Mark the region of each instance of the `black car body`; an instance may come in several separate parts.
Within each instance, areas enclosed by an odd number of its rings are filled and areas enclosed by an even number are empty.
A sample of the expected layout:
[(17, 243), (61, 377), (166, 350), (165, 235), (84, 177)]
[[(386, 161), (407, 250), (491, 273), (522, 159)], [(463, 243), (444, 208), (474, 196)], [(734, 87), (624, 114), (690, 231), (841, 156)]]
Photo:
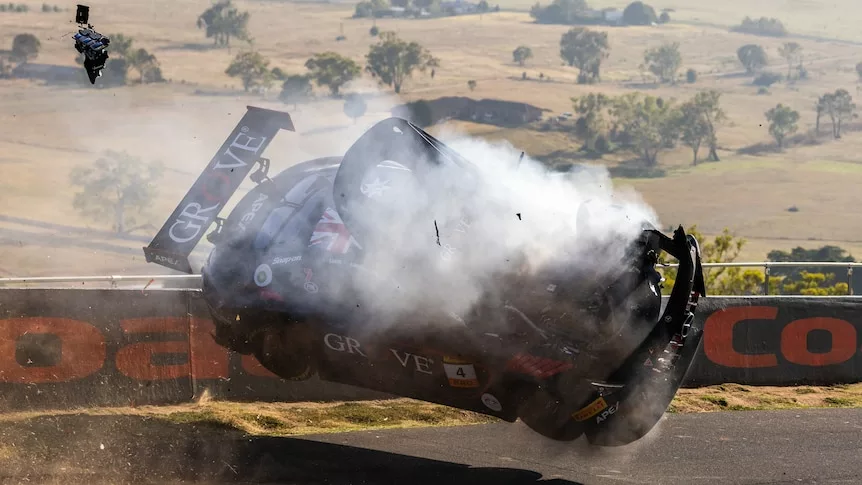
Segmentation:
[[(704, 287), (698, 243), (680, 227), (669, 237), (648, 226), (630, 243), (615, 272), (595, 274), (573, 265), (552, 265), (539, 271), (523, 272), (517, 264), (490, 276), (488, 290), (464, 313), (447, 312), (444, 302), (384, 314), (346, 282), (362, 280), (397, 302), (400, 276), (368, 263), (368, 253), (385, 254), (394, 237), (390, 230), (380, 231), (380, 220), (404, 234), (429, 228), (432, 218), (438, 239), (421, 247), (446, 261), (469, 257), (471, 222), (502, 216), (470, 202), (484, 182), (468, 161), (412, 123), (398, 118), (385, 119), (364, 133), (344, 155), (317, 159), (296, 165), (270, 178), (262, 151), (279, 128), (293, 129), (287, 114), (252, 107), (145, 252), (148, 260), (191, 273), (187, 257), (208, 226), (215, 221), (219, 228), (209, 236), (215, 246), (202, 270), (202, 292), (216, 324), (215, 340), (233, 351), (255, 355), (264, 366), (284, 379), (301, 380), (316, 375), (323, 379), (488, 414), (513, 423), (517, 418), (547, 438), (566, 441), (585, 435), (591, 443), (612, 447), (638, 440), (653, 428), (678, 390), (701, 341), (702, 330), (691, 323)], [(660, 294), (662, 279), (655, 267), (663, 250), (680, 261), (674, 287), (664, 302)], [(256, 162), (262, 168), (251, 177), (259, 184), (244, 196), (225, 220), (215, 216)], [(371, 196), (384, 179), (407, 188), (388, 200)], [(448, 209), (441, 212), (433, 203), (406, 205), (397, 202), (407, 196), (434, 202), (444, 196)], [(435, 179), (443, 165), (460, 176)], [(404, 267), (403, 275), (438, 267)], [(603, 248), (595, 247), (594, 256), (599, 258)]]

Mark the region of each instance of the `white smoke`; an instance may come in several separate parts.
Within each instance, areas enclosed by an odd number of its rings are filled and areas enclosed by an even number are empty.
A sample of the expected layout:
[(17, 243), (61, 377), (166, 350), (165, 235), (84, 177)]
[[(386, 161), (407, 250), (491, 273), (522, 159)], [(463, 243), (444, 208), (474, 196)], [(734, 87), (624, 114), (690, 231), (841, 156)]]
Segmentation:
[[(417, 186), (407, 186), (395, 203), (402, 217), (430, 207), (434, 217), (410, 221), (409, 228), (397, 227), (392, 220), (380, 220), (374, 229), (388, 238), (385, 247), (369, 248), (363, 266), (377, 275), (378, 281), (362, 270), (342, 286), (360, 294), (360, 304), (377, 312), (381, 322), (397, 320), (397, 315), (427, 311), (465, 317), (490, 290), (506, 281), (527, 279), (538, 272), (558, 267), (584, 276), (612, 271), (630, 242), (640, 234), (643, 221), (658, 226), (656, 214), (634, 191), (615, 188), (607, 171), (601, 164), (573, 174), (552, 174), (545, 165), (508, 143), (487, 141), (444, 125), (428, 128), (436, 137), (474, 165), (481, 186), (466, 200), (448, 196), (449, 191), (462, 192), (463, 170), (451, 167), (434, 170)], [(172, 93), (172, 86), (148, 88), (164, 92), (162, 97), (145, 100), (132, 88), (84, 91), (81, 101), (69, 100), (65, 103), (80, 103), (82, 109), (108, 122), (95, 134), (71, 116), (64, 125), (75, 147), (98, 153), (105, 149), (125, 150), (146, 160), (163, 160), (169, 169), (151, 220), (157, 227), (182, 196), (241, 117), (247, 104), (290, 112), (297, 132), (279, 134), (264, 154), (273, 161), (272, 173), (312, 158), (341, 155), (374, 124), (390, 116), (391, 109), (403, 102), (366, 81), (345, 87), (344, 92), (361, 91), (368, 97), (368, 112), (355, 123), (342, 112), (342, 102), (326, 100), (293, 107), (271, 100), (257, 100)], [(467, 222), (467, 240), (459, 234), (461, 208), (466, 201), (475, 216)], [(200, 267), (200, 256), (192, 256), (194, 268)], [(455, 248), (450, 259), (443, 258), (448, 248)], [(198, 248), (207, 251), (205, 238)], [(233, 197), (232, 204), (243, 194), (242, 190)], [(231, 203), (220, 216), (227, 216)]]
[[(378, 275), (377, 281), (364, 272), (358, 272), (349, 286), (360, 294), (361, 305), (372, 308), (381, 325), (388, 321), (404, 325), (403, 315), (449, 315), (453, 323), (468, 316), (480, 300), (512, 278), (526, 280), (540, 272), (557, 269), (579, 274), (599, 276), (617, 270), (627, 248), (641, 234), (644, 222), (659, 227), (655, 212), (634, 191), (615, 189), (607, 169), (599, 164), (577, 173), (554, 174), (543, 164), (506, 142), (491, 142), (445, 126), (429, 128), (437, 138), (472, 164), (481, 183), (464, 197), (467, 175), (460, 167), (449, 165), (426, 172), (421, 181), (397, 181), (391, 184), (389, 197), (390, 211), (372, 223), (371, 232), (382, 235), (382, 245), (366, 247), (364, 266)], [(468, 206), (474, 217), (462, 219), (464, 205)], [(419, 152), (402, 155), (421, 157)]]

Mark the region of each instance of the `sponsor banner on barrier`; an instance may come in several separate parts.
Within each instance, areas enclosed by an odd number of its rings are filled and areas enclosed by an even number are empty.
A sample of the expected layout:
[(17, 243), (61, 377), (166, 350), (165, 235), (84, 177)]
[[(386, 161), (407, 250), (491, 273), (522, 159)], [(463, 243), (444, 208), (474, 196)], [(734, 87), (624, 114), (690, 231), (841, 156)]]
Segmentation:
[[(97, 290), (1, 289), (0, 294), (0, 409), (78, 406), (164, 404), (190, 401), (207, 389), (213, 396), (236, 400), (323, 400), (383, 398), (384, 394), (344, 385), (323, 382), (316, 378), (298, 383), (281, 380), (262, 367), (254, 357), (232, 353), (216, 344), (212, 337), (213, 325), (197, 292), (174, 290)], [(704, 333), (703, 344), (684, 382), (687, 387), (733, 382), (754, 385), (828, 384), (862, 381), (862, 353), (860, 341), (862, 302), (851, 299), (713, 298), (704, 299), (697, 311)], [(443, 361), (451, 385), (475, 387), (475, 371), (470, 363), (447, 357)], [(421, 373), (426, 368), (422, 356), (395, 354), (402, 364)], [(344, 351), (356, 349), (345, 342)]]
[(851, 298), (785, 298), (708, 298), (698, 310), (704, 333), (703, 346), (686, 378), (686, 386), (734, 382), (755, 385), (829, 384), (862, 381), (862, 352), (860, 344), (862, 300)]
[(190, 401), (207, 389), (216, 397), (234, 399), (297, 400), (379, 398), (382, 394), (317, 380), (296, 383), (283, 381), (261, 366), (254, 356), (233, 353), (218, 345), (212, 337), (214, 327), (203, 303), (194, 292), (161, 290), (143, 292), (123, 290), (16, 290), (0, 290), (0, 409), (70, 406), (107, 406), (179, 403)]

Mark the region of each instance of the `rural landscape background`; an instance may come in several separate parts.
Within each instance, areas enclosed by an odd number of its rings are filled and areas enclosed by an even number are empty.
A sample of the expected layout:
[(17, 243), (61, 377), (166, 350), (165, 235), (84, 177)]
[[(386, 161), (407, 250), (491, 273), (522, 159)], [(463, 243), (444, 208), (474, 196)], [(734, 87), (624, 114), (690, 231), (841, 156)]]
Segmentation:
[[(857, 191), (862, 179), (862, 126), (854, 114), (862, 57), (862, 33), (854, 28), (860, 6), (850, 1), (685, 2), (673, 0), (637, 7), (635, 21), (628, 1), (547, 1), (505, 0), (474, 5), (446, 2), (399, 3), (394, 10), (387, 2), (304, 2), (235, 0), (229, 5), (214, 6), (209, 0), (120, 2), (90, 1), (90, 23), (113, 40), (110, 64), (95, 88), (86, 83), (73, 46), (75, 5), (25, 1), (0, 7), (0, 277), (25, 276), (169, 273), (165, 268), (146, 264), (141, 251), (250, 104), (290, 112), (298, 132), (281, 134), (266, 152), (277, 170), (314, 157), (340, 155), (370, 125), (391, 115), (393, 106), (409, 102), (431, 133), (452, 127), (495, 142), (505, 141), (559, 171), (574, 162), (607, 165), (616, 187), (632, 187), (656, 210), (665, 230), (676, 225), (695, 226), (708, 243), (709, 260), (758, 261), (783, 257), (773, 251), (809, 250), (793, 259), (850, 259), (862, 254), (862, 238)], [(386, 41), (416, 58), (416, 69), (397, 90), (365, 70), (372, 47)], [(129, 190), (121, 225), (117, 222), (115, 182), (85, 173), (101, 160), (124, 169), (119, 181), (148, 181), (147, 163), (162, 162), (147, 190)], [(773, 291), (846, 293), (846, 272), (817, 278), (794, 273)], [(761, 292), (762, 270), (714, 273), (713, 287), (736, 293)], [(477, 102), (471, 116), (439, 116), (432, 106), (443, 96), (493, 101), (497, 114), (486, 116)], [(524, 114), (521, 121), (500, 112), (533, 113), (502, 102), (525, 103), (540, 110), (540, 120)], [(531, 53), (517, 61), (516, 49), (523, 46)], [(475, 106), (461, 99), (452, 106)], [(406, 14), (424, 10), (416, 19)], [(331, 80), (353, 77), (343, 84)]]

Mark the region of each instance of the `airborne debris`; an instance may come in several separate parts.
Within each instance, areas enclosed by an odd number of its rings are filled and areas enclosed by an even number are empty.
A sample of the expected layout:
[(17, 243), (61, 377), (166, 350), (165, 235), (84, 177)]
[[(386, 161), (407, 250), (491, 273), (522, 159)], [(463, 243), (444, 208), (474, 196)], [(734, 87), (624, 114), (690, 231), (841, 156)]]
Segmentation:
[(84, 66), (91, 84), (95, 84), (95, 79), (101, 76), (101, 72), (104, 68), (109, 56), (107, 52), (110, 39), (95, 31), (92, 25), (88, 23), (89, 17), (89, 7), (84, 5), (77, 4), (76, 21), (79, 25), (78, 33), (74, 35), (75, 43), (75, 47), (78, 52), (84, 55)]

